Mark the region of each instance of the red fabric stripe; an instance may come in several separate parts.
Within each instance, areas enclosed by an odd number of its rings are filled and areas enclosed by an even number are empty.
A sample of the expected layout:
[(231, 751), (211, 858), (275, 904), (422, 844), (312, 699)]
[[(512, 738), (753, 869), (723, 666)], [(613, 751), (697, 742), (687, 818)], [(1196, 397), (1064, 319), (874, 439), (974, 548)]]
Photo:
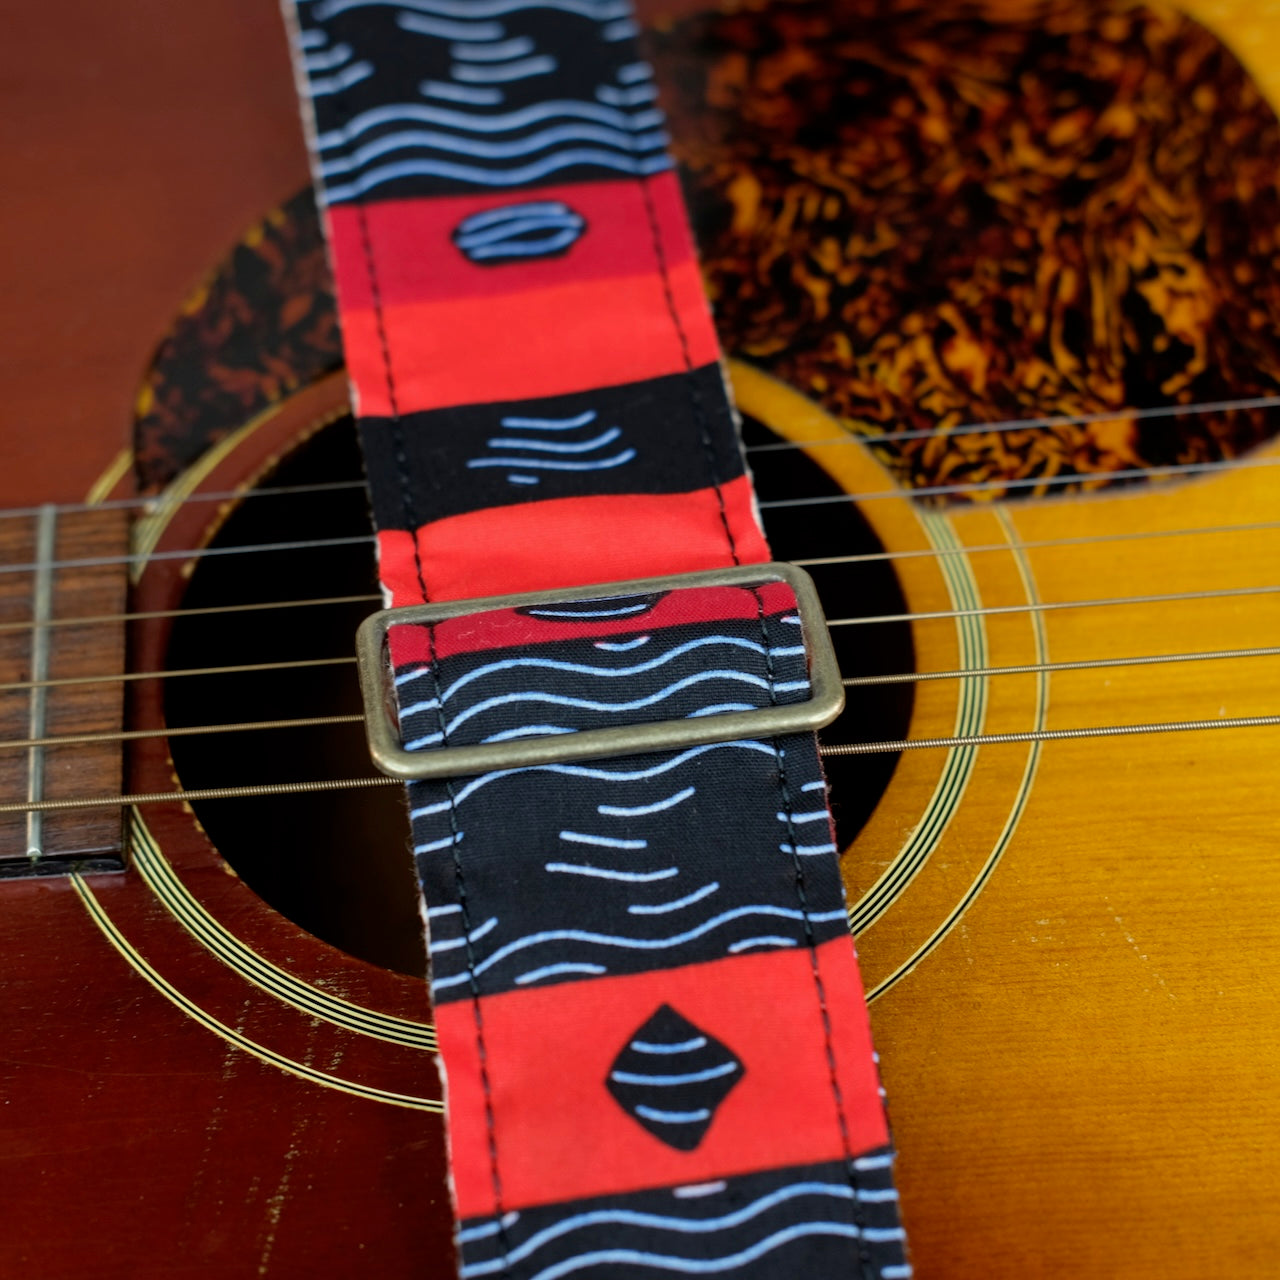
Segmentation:
[[(797, 608), (794, 594), (784, 582), (770, 582), (755, 590), (737, 587), (683, 589), (670, 593), (651, 611), (637, 617), (584, 619), (580, 621), (538, 619), (512, 610), (491, 611), (444, 621), (434, 627), (434, 654), (439, 660), (455, 654), (623, 634), (649, 633), (689, 623), (758, 618), (761, 606), (766, 615), (777, 615)], [(431, 661), (431, 646), (425, 627), (393, 627), (388, 635), (393, 664), (397, 667)]]
[[(435, 1012), (441, 1049), (448, 1068), (448, 1105), (454, 1181), (460, 1217), (466, 1218), (540, 1204), (691, 1182), (845, 1156), (810, 952), (772, 952), (628, 977), (593, 979), (480, 1000), (501, 1205), (496, 1202), (484, 1093), (476, 1043), (476, 1009), (469, 1000), (444, 1005)], [(674, 1150), (643, 1129), (603, 1087), (613, 1061), (637, 1028), (664, 1002), (723, 1042), (744, 1062), (746, 1073), (721, 1105), (701, 1145), (689, 1153)], [(854, 1155), (888, 1141), (853, 947), (842, 937), (817, 949), (846, 1129)]]
[[(429, 300), (472, 298), (504, 299), (512, 293), (534, 292), (570, 281), (613, 280), (622, 275), (643, 274), (656, 269), (652, 232), (642, 184), (628, 179), (538, 188), (537, 192), (478, 194), (370, 201), (361, 206), (341, 205), (327, 210), (336, 255), (336, 278), (342, 310), (371, 308), (373, 300), (360, 223), (366, 224), (379, 271), (378, 291), (382, 305), (392, 307)], [(528, 259), (493, 266), (470, 263), (451, 241), (452, 232), (466, 218), (481, 212), (531, 200), (564, 202), (587, 219), (587, 228), (577, 243), (556, 258)], [(668, 172), (647, 181), (649, 199), (662, 236), (668, 264), (673, 267), (694, 260), (675, 177)]]
[[(749, 478), (744, 475), (717, 490), (708, 488), (684, 494), (587, 496), (534, 502), (454, 516), (425, 525), (417, 531), (417, 544), (431, 600), (446, 600), (567, 587), (727, 566), (734, 562), (724, 524), (727, 520), (740, 563), (762, 563), (772, 558), (755, 518)], [(404, 530), (379, 531), (380, 580), (391, 590), (395, 607), (423, 602), (414, 555), (414, 536)]]
[(588, 230), (563, 258), (480, 267), (467, 262), (448, 237), (463, 216), (512, 201), (510, 195), (388, 201), (330, 209), (329, 216), (346, 356), (361, 416), (391, 416), (453, 405), (537, 398), (639, 381), (715, 362), (719, 352), (674, 177), (667, 173), (651, 179), (545, 189), (538, 197), (563, 199), (588, 218)]

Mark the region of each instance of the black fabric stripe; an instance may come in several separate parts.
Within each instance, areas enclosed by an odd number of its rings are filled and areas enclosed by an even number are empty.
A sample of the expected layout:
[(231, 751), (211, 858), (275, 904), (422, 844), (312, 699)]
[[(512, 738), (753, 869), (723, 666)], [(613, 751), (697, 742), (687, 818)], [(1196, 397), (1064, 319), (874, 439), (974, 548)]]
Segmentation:
[[(433, 997), (440, 1004), (471, 997), (467, 950), (474, 961), (476, 987), (482, 995), (555, 983), (638, 973), (727, 958), (733, 946), (758, 938), (781, 939), (751, 949), (796, 949), (848, 935), (837, 859), (830, 853), (803, 857), (807, 915), (798, 909), (795, 860), (782, 846), (792, 841), (779, 809), (779, 768), (773, 742), (695, 748), (677, 765), (678, 753), (621, 757), (584, 766), (546, 766), (489, 775), (480, 786), (473, 780), (411, 785), (411, 808), (435, 807), (412, 822), (418, 868), (428, 902), (458, 902), (457, 855), (463, 858), (472, 947), (457, 946), (463, 923), (458, 912), (431, 921)], [(778, 740), (796, 806), (825, 807), (823, 791), (799, 789), (821, 779), (813, 736), (797, 735)], [(606, 937), (669, 943), (660, 947), (635, 948), (589, 940), (526, 941), (539, 933), (582, 930)], [(795, 827), (798, 847), (826, 845), (831, 838), (825, 819)], [(692, 794), (668, 808), (646, 814), (602, 815), (599, 808), (641, 809), (693, 788)], [(605, 971), (530, 978), (539, 968), (560, 963), (593, 965)], [(662, 906), (704, 890), (717, 887), (687, 906), (661, 914), (637, 914), (628, 908)], [(566, 867), (621, 873), (626, 879), (560, 869)], [(598, 836), (637, 844), (611, 846), (589, 842)], [(449, 814), (448, 793), (457, 798), (454, 815)]]
[[(406, 415), (401, 420), (408, 477), (419, 517), (425, 522), (470, 512), (547, 499), (593, 495), (682, 493), (735, 479), (744, 473), (743, 459), (718, 364), (643, 382), (529, 401), (462, 406)], [(359, 423), (378, 529), (405, 527), (400, 469), (390, 420), (368, 417)], [(558, 425), (556, 429), (520, 426), (520, 419)], [(521, 441), (520, 447), (491, 441)], [(574, 464), (574, 470), (550, 464)]]
[(742, 1253), (744, 1261), (724, 1273), (738, 1280), (776, 1280), (778, 1276), (871, 1280), (904, 1275), (905, 1256), (897, 1220), (897, 1200), (883, 1198), (893, 1190), (888, 1147), (862, 1156), (852, 1167), (839, 1161), (747, 1174), (704, 1185), (639, 1192), (527, 1209), (498, 1218), (474, 1218), (461, 1223), (462, 1275), (470, 1280), (489, 1274), (535, 1280), (550, 1269), (578, 1262), (569, 1275), (597, 1280), (651, 1280), (654, 1275), (682, 1275), (679, 1265), (658, 1266), (628, 1254), (706, 1262)]

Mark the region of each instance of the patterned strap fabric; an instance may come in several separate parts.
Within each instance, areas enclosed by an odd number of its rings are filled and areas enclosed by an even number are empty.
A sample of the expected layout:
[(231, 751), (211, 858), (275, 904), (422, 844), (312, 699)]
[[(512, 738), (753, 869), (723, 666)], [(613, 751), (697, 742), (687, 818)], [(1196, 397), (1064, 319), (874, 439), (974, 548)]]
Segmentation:
[[(410, 784), (413, 842), (428, 915), (433, 994), (445, 1071), (462, 1277), (702, 1275), (907, 1277), (886, 1129), (815, 739), (799, 735)], [(382, 580), (395, 605), (641, 578), (767, 560), (648, 67), (638, 59), (630, 10), (616, 0), (299, 0), (292, 34), (314, 118), (312, 138), (376, 520)], [(808, 697), (807, 663), (790, 588), (764, 581), (757, 587), (678, 587), (639, 597), (570, 589), (562, 602), (391, 629), (390, 644), (405, 745), (422, 750), (776, 705)]]

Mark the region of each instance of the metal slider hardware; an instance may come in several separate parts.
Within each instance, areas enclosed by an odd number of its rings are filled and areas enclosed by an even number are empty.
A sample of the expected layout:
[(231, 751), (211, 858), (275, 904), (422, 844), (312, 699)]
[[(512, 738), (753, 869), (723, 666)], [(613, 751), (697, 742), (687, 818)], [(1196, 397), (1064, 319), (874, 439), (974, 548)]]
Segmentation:
[[(682, 748), (701, 744), (814, 731), (832, 722), (844, 707), (845, 695), (835, 654), (814, 583), (806, 572), (790, 564), (774, 562), (644, 579), (386, 609), (367, 617), (357, 631), (357, 655), (369, 749), (374, 765), (384, 774), (406, 780), (452, 777), (498, 770)], [(773, 582), (785, 582), (795, 594), (808, 663), (811, 695), (808, 701), (685, 719), (674, 719), (497, 742), (408, 751), (401, 744), (391, 667), (386, 655), (388, 631), (394, 626), (430, 624), (491, 611), (710, 587), (757, 587)]]

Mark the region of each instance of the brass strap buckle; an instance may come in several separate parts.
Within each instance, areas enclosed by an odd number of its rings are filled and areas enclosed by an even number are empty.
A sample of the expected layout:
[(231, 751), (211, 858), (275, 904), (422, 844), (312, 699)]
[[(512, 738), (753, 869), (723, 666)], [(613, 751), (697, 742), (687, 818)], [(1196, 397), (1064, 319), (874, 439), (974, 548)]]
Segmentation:
[[(659, 577), (387, 609), (368, 616), (357, 632), (357, 654), (368, 744), (373, 763), (382, 773), (405, 780), (451, 777), (555, 763), (659, 751), (725, 741), (815, 731), (834, 720), (844, 708), (845, 695), (831, 638), (813, 580), (805, 571), (790, 564), (773, 562)], [(804, 702), (683, 719), (673, 719), (500, 742), (406, 751), (400, 735), (392, 674), (386, 655), (388, 633), (393, 626), (430, 624), (489, 611), (711, 587), (752, 587), (783, 581), (794, 591), (808, 663), (811, 696)]]

